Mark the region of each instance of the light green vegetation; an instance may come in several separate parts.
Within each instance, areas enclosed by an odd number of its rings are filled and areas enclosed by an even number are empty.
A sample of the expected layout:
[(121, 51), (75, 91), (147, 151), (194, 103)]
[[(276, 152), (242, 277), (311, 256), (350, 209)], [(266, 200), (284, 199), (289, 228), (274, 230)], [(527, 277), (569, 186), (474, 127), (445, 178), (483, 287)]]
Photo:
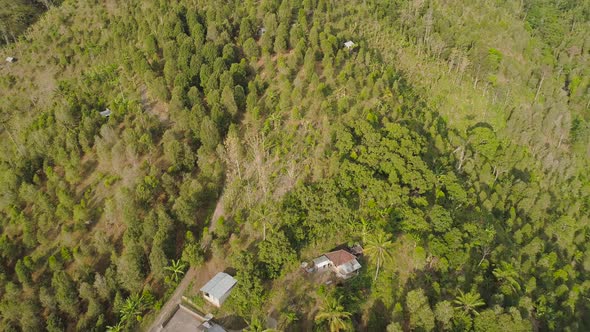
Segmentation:
[[(238, 284), (220, 313), (239, 316), (254, 330), (262, 329), (267, 316), (274, 316), (282, 330), (450, 330), (503, 331), (558, 330), (581, 331), (590, 329), (589, 164), (589, 1), (345, 1), (304, 0), (278, 1), (136, 1), (68, 1), (47, 11), (19, 42), (3, 46), (2, 54), (20, 54), (18, 62), (0, 67), (1, 156), (0, 161), (0, 330), (131, 330), (147, 326), (146, 315), (159, 308), (189, 266), (198, 266), (211, 256), (234, 269)], [(299, 264), (339, 245), (358, 242), (366, 247), (361, 274), (339, 287), (320, 285), (302, 276)], [(223, 219), (210, 221), (217, 199), (223, 206)], [(348, 39), (358, 44), (352, 51), (343, 47)], [(98, 114), (107, 107), (113, 111), (109, 119)], [(202, 253), (201, 244), (212, 239), (210, 250)]]
[(0, 45), (16, 41), (19, 36), (33, 23), (35, 22), (44, 11), (53, 5), (59, 4), (62, 0), (0, 0)]

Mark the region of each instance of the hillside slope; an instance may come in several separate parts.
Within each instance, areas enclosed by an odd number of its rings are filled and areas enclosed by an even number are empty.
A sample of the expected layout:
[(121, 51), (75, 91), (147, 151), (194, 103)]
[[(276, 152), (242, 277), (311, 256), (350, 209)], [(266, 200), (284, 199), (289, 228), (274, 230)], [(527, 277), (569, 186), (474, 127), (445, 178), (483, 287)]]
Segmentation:
[[(590, 154), (589, 31), (589, 1), (495, 1), (347, 1), (207, 1), (106, 1), (92, 2), (67, 1), (49, 10), (18, 42), (2, 46), (1, 56), (16, 54), (19, 61), (0, 66), (0, 150), (0, 330), (131, 330), (144, 328), (178, 281), (179, 271), (212, 258), (231, 264), (239, 283), (218, 317), (241, 317), (252, 326), (272, 315), (281, 329), (299, 331), (339, 324), (341, 330), (586, 330), (590, 328), (590, 245), (590, 182), (586, 171)], [(299, 264), (340, 245), (357, 242), (366, 246), (360, 275), (339, 287), (319, 286), (300, 276)], [(218, 199), (224, 204), (224, 217), (218, 220), (209, 220)], [(201, 243), (212, 240), (212, 250), (202, 253)], [(349, 50), (342, 45), (350, 39), (357, 45)], [(211, 221), (216, 226), (211, 239), (207, 232)], [(110, 118), (99, 115), (108, 107)]]

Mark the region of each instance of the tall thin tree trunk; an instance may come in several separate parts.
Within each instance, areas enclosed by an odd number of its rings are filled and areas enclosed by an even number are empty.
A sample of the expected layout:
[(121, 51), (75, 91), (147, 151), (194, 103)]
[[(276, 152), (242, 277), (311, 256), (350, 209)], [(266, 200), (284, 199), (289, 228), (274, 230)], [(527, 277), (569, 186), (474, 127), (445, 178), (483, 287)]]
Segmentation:
[(475, 75), (474, 83), (473, 87), (474, 89), (477, 88), (478, 83), (479, 79), (479, 73), (480, 67), (479, 65)]
[(8, 134), (16, 149), (20, 154), (20, 155), (24, 157), (24, 153), (22, 152), (21, 148), (17, 143), (14, 138), (12, 134), (5, 124), (3, 124), (4, 128)]
[(539, 83), (538, 88), (533, 101), (533, 104), (535, 104), (541, 89), (545, 76), (545, 74), (544, 73)]
[(240, 167), (241, 167), (239, 160), (236, 160), (236, 166), (238, 174), (238, 177), (241, 182), (242, 179), (241, 171)]
[(381, 263), (381, 261), (379, 257), (377, 259), (377, 264), (376, 273), (374, 279), (374, 281), (376, 281), (379, 271)]
[(453, 153), (455, 153), (459, 151), (460, 149), (461, 153), (459, 160), (459, 164), (457, 170), (461, 170), (465, 157), (465, 148), (464, 148), (461, 146), (460, 146), (454, 150)]

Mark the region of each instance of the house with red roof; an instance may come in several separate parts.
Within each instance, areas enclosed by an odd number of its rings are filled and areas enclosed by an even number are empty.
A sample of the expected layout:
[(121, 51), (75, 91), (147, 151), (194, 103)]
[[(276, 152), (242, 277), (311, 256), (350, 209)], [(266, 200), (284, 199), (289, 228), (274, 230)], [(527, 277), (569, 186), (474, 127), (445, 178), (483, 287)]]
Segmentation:
[(327, 253), (313, 260), (313, 270), (317, 271), (329, 268), (335, 273), (338, 278), (347, 279), (358, 274), (361, 267), (360, 263), (358, 261), (356, 256), (345, 250), (341, 249)]

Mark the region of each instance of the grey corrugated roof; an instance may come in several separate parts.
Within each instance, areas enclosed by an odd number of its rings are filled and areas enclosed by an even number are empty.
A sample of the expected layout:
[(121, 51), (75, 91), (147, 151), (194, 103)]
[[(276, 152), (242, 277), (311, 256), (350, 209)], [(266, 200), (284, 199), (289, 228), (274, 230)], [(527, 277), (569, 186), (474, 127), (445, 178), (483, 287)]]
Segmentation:
[(226, 273), (222, 272), (219, 272), (200, 289), (200, 291), (207, 293), (214, 298), (221, 298), (225, 294), (231, 290), (233, 286), (237, 283), (237, 280), (232, 277)]
[(339, 266), (338, 267), (339, 270), (345, 274), (348, 274), (353, 272), (361, 268), (361, 266), (359, 262), (355, 259)]
[(197, 331), (214, 332), (226, 332), (226, 330), (224, 328), (217, 324), (210, 321), (208, 321), (203, 323), (197, 327)]
[(315, 266), (319, 266), (326, 265), (330, 263), (330, 260), (325, 256), (323, 255), (317, 258), (313, 259), (313, 262)]
[(101, 116), (106, 117), (110, 116), (111, 114), (111, 110), (108, 108), (107, 108), (103, 111), (99, 112)]

